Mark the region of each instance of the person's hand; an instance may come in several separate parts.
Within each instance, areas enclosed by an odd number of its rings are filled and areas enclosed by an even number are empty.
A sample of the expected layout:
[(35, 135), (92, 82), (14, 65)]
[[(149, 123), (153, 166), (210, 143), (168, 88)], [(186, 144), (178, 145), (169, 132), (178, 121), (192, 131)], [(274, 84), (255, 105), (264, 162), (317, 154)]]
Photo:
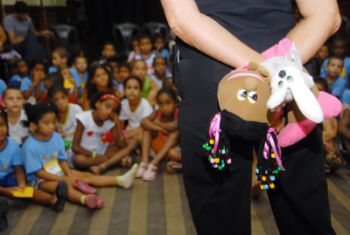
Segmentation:
[(19, 182), (18, 187), (19, 189), (24, 190), (26, 186), (26, 183), (24, 182), (20, 183)]
[(40, 36), (42, 36), (48, 38), (53, 38), (54, 37), (54, 33), (48, 30), (43, 30), (41, 31), (40, 32)]
[(67, 183), (73, 186), (76, 184), (77, 180), (76, 178), (71, 175), (70, 176), (66, 175), (64, 177), (63, 175), (63, 180)]

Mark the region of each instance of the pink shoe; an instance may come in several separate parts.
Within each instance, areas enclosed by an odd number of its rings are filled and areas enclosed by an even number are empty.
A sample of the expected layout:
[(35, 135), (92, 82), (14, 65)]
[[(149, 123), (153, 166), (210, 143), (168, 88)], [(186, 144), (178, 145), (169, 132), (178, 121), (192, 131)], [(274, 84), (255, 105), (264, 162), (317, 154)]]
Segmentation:
[(142, 178), (147, 169), (147, 163), (143, 162), (141, 162), (139, 167), (136, 173), (135, 178)]
[(94, 208), (99, 209), (100, 209), (104, 207), (104, 200), (101, 198), (96, 196), (96, 207)]
[(81, 192), (85, 194), (94, 194), (96, 193), (96, 189), (92, 187), (86, 183), (79, 181), (77, 181), (75, 185), (75, 188), (79, 190)]
[(146, 181), (153, 181), (155, 179), (157, 171), (157, 166), (153, 165), (154, 164), (149, 164), (147, 169), (145, 173), (143, 175), (142, 179)]
[(87, 195), (86, 198), (85, 204), (88, 208), (93, 209), (95, 209), (97, 206), (97, 202), (96, 197), (97, 199), (96, 195)]

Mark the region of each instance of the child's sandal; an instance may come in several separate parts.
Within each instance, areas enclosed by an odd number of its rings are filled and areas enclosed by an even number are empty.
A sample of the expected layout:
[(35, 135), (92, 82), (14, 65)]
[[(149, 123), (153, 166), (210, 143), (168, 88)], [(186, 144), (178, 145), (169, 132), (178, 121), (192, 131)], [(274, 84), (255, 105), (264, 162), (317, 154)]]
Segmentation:
[(154, 164), (149, 164), (146, 171), (143, 175), (142, 179), (146, 181), (153, 181), (155, 179), (157, 171), (157, 166), (153, 165)]
[(91, 166), (90, 169), (91, 172), (96, 175), (100, 175), (102, 173), (106, 170), (106, 166), (102, 164), (101, 164), (97, 166)]
[(183, 165), (180, 163), (172, 161), (168, 161), (170, 162), (167, 162), (166, 169), (169, 174), (181, 173), (183, 168)]
[(128, 156), (124, 157), (121, 161), (121, 163), (122, 167), (126, 168), (130, 168), (132, 166), (133, 162), (131, 156)]

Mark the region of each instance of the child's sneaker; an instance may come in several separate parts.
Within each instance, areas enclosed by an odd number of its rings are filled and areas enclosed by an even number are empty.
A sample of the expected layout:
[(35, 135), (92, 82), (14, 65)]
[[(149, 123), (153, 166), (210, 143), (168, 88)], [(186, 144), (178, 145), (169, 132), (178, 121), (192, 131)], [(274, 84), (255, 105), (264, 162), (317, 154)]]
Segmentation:
[(60, 181), (57, 186), (56, 189), (55, 193), (57, 198), (57, 200), (54, 206), (54, 210), (57, 212), (61, 212), (64, 208), (65, 202), (68, 196), (68, 187), (66, 182), (64, 181)]
[(154, 164), (149, 164), (147, 169), (145, 173), (143, 175), (142, 179), (146, 181), (153, 181), (155, 179), (157, 171), (157, 166), (153, 165)]
[(142, 178), (147, 169), (147, 163), (143, 162), (141, 162), (139, 167), (136, 173), (135, 178)]
[(98, 197), (95, 195), (88, 195), (87, 194), (85, 203), (88, 208), (93, 209), (99, 209), (104, 207), (104, 201), (103, 199)]
[(104, 207), (104, 200), (101, 198), (96, 196), (96, 209), (100, 209)]
[(0, 231), (4, 231), (4, 230), (8, 229), (8, 225), (7, 214), (9, 211), (9, 205), (6, 199), (2, 198), (0, 198)]

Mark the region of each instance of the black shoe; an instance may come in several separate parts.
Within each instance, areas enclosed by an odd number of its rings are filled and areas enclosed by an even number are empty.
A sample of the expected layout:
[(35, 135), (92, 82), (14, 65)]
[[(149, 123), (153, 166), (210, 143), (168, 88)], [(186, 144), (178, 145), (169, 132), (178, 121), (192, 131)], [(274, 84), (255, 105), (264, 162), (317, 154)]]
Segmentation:
[(60, 181), (57, 186), (56, 189), (56, 193), (55, 193), (57, 197), (57, 201), (54, 206), (54, 210), (57, 212), (61, 212), (64, 208), (65, 202), (68, 196), (68, 187), (66, 182), (64, 181)]
[(0, 198), (0, 231), (4, 231), (4, 230), (8, 229), (8, 225), (7, 214), (9, 211), (9, 205), (6, 199), (2, 198)]

